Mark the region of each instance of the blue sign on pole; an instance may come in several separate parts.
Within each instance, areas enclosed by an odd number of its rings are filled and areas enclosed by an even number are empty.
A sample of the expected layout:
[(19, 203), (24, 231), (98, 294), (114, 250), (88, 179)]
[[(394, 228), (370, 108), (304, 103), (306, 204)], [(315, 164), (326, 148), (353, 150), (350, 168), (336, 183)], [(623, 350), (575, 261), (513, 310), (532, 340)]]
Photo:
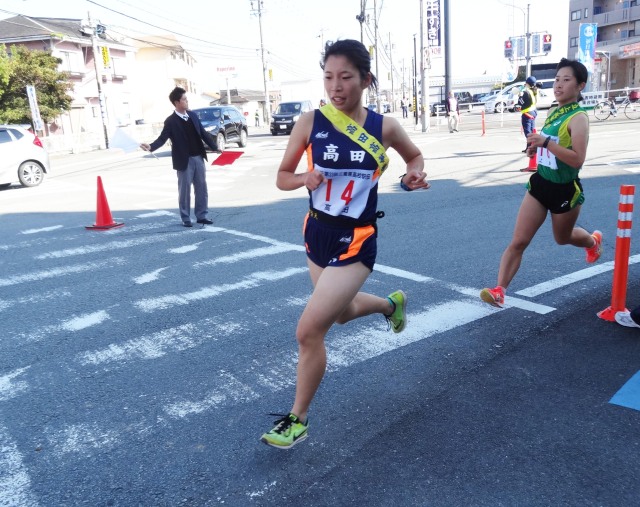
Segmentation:
[(578, 60), (586, 66), (590, 76), (593, 72), (594, 68), (594, 61), (596, 53), (597, 29), (597, 23), (581, 23), (579, 31), (579, 43)]

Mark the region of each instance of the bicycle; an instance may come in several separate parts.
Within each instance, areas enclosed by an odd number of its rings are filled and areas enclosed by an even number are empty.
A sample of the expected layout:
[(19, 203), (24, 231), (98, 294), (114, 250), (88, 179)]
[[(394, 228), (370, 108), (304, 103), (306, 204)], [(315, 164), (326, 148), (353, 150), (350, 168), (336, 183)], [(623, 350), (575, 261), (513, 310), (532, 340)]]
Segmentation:
[(610, 98), (600, 102), (593, 109), (595, 117), (602, 122), (612, 116), (617, 116), (617, 112), (622, 109), (626, 117), (632, 120), (636, 120), (640, 118), (640, 101), (631, 101), (628, 95), (620, 104), (616, 106), (614, 99)]

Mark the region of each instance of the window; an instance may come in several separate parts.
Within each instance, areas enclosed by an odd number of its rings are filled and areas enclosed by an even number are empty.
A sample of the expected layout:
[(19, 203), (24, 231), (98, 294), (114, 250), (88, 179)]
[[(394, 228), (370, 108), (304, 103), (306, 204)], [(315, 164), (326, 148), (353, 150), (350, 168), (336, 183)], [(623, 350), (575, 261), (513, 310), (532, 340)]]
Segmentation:
[(60, 64), (59, 69), (61, 71), (68, 72), (72, 74), (84, 73), (85, 69), (84, 68), (83, 61), (81, 53), (64, 51), (59, 53), (59, 56), (62, 61)]
[(588, 8), (585, 8), (584, 11), (584, 16), (583, 16), (585, 19), (588, 18)]
[(602, 13), (602, 6), (594, 6), (593, 9), (593, 13), (594, 15), (598, 15)]
[(576, 10), (571, 12), (571, 21), (581, 20), (581, 12), (580, 10)]
[(574, 37), (570, 39), (570, 47), (577, 47), (578, 45), (578, 38), (576, 37)]

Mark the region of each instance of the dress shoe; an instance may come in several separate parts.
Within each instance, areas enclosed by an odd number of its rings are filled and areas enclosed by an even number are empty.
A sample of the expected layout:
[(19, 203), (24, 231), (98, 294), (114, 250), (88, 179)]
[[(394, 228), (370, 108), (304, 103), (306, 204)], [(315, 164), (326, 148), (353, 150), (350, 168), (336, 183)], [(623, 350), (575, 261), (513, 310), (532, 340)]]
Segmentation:
[(193, 225), (191, 221), (185, 221), (184, 223), (183, 221), (183, 226), (186, 227), (192, 227)]
[(207, 218), (202, 218), (204, 219), (198, 219), (197, 222), (199, 224), (204, 224), (209, 225), (213, 224), (213, 221)]

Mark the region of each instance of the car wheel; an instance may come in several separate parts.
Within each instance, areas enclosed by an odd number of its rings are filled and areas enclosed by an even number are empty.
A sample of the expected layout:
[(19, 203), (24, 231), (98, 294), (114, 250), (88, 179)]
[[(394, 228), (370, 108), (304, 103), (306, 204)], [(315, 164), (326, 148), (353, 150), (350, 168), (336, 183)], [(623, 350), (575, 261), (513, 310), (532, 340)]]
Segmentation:
[(217, 142), (218, 151), (223, 152), (225, 149), (226, 145), (226, 141), (223, 133), (219, 132), (216, 137), (216, 144)]
[(497, 113), (501, 113), (505, 111), (506, 109), (506, 104), (503, 102), (498, 102), (497, 104), (496, 102), (495, 111)]
[(21, 184), (26, 187), (31, 187), (39, 185), (43, 181), (44, 177), (44, 172), (42, 167), (37, 163), (32, 161), (28, 161), (21, 164), (18, 169), (18, 176)]
[(243, 129), (240, 134), (240, 141), (237, 143), (239, 147), (246, 147), (247, 145), (247, 132)]
[(273, 136), (277, 136), (278, 134), (278, 132), (277, 131), (273, 131), (272, 129), (271, 133)]

